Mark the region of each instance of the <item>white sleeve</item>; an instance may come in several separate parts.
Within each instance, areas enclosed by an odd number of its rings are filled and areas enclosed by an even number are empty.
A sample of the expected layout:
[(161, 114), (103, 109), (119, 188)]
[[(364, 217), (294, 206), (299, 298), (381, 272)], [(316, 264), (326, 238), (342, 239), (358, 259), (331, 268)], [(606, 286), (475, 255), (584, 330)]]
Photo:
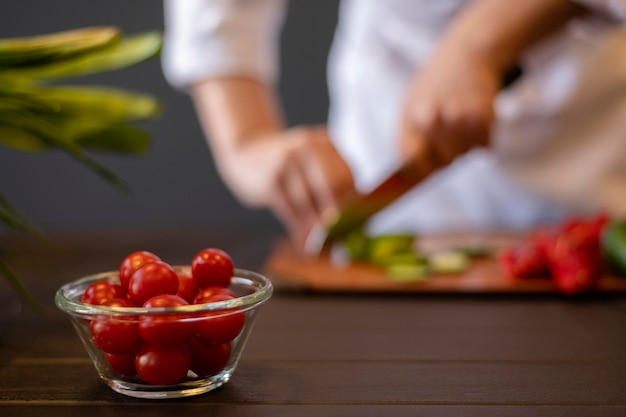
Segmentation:
[(163, 72), (168, 82), (175, 87), (183, 89), (204, 78), (228, 75), (240, 75), (253, 77), (268, 83), (275, 83), (278, 77), (279, 35), (286, 10), (286, 0), (164, 0), (165, 40), (162, 55)]
[(591, 11), (598, 14), (623, 23), (626, 23), (626, 0), (572, 0), (573, 2), (585, 7)]

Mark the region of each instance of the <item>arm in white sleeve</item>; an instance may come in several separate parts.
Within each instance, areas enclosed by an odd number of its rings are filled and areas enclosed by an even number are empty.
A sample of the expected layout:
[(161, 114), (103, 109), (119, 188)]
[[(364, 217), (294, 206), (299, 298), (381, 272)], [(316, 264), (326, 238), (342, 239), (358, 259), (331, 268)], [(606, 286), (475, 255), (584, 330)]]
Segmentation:
[(268, 84), (274, 84), (278, 77), (279, 35), (286, 9), (286, 0), (164, 0), (165, 24), (165, 43), (162, 56), (162, 61), (164, 74), (169, 83), (177, 88), (186, 89), (191, 85), (205, 78), (228, 76), (244, 76), (253, 78)]

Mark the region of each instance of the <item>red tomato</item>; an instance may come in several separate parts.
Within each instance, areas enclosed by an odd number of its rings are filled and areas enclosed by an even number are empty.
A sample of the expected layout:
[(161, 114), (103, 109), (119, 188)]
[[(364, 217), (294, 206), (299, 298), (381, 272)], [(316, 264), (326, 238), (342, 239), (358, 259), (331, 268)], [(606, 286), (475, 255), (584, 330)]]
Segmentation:
[[(105, 352), (118, 355), (134, 353), (139, 349), (141, 342), (138, 324), (136, 318), (123, 316), (97, 316), (90, 324), (90, 329), (94, 345)], [(131, 301), (125, 298), (117, 298), (104, 303), (105, 306), (120, 307), (136, 307)]]
[(190, 369), (199, 376), (213, 375), (221, 371), (227, 365), (231, 352), (231, 343), (226, 343), (219, 345), (214, 345), (206, 344), (196, 338), (192, 338), (189, 345), (191, 350), (191, 362)]
[[(196, 335), (199, 339), (208, 344), (222, 344), (232, 341), (240, 333), (244, 326), (245, 322), (245, 313), (241, 311), (222, 311), (218, 312), (209, 312), (204, 315), (205, 318), (196, 322)], [(217, 294), (205, 300), (208, 302), (215, 302), (228, 300), (234, 298), (226, 294)]]
[[(164, 314), (162, 315), (149, 315), (141, 316), (139, 320), (139, 331), (145, 341), (155, 346), (169, 346), (179, 344), (188, 340), (193, 334), (195, 330), (195, 323), (189, 319), (177, 314)], [(144, 303), (143, 307), (148, 308), (173, 307), (188, 305), (188, 303), (180, 297), (176, 295), (166, 294), (162, 294), (153, 297)]]
[[(202, 289), (198, 291), (196, 296), (193, 301), (193, 304), (202, 304), (206, 302), (210, 302), (209, 299), (214, 296), (218, 294), (224, 294), (232, 298), (237, 298), (236, 294), (231, 290), (229, 288), (216, 286), (209, 286)], [(220, 301), (215, 299), (212, 301)]]
[(121, 264), (119, 270), (119, 276), (120, 282), (122, 286), (125, 290), (128, 290), (128, 285), (131, 277), (136, 270), (140, 267), (149, 262), (160, 261), (160, 258), (156, 255), (150, 252), (144, 251), (139, 251), (132, 253), (125, 258)]
[(120, 374), (127, 376), (131, 376), (136, 374), (135, 363), (135, 353), (115, 355), (116, 354), (105, 353), (106, 359), (110, 366), (114, 370)]
[(178, 383), (184, 380), (188, 372), (191, 361), (190, 347), (186, 344), (181, 344), (172, 346), (160, 347), (152, 346), (148, 344), (144, 344), (137, 353), (135, 360), (135, 366), (138, 374), (142, 380), (150, 384), (163, 385), (169, 385)]
[(126, 298), (126, 293), (122, 286), (113, 282), (104, 280), (95, 282), (88, 287), (83, 294), (81, 300), (83, 303), (97, 305), (101, 305), (115, 298)]
[(234, 264), (232, 259), (227, 253), (222, 250), (214, 248), (208, 248), (199, 252), (192, 260), (192, 275), (198, 288), (203, 288), (209, 286), (216, 286), (227, 287), (230, 283), (231, 279), (234, 274)]
[(179, 285), (177, 295), (182, 298), (189, 303), (193, 303), (194, 300), (198, 291), (198, 289), (192, 276), (179, 272), (176, 274), (178, 275)]
[(178, 291), (179, 282), (177, 273), (170, 265), (162, 261), (153, 261), (145, 264), (137, 269), (133, 274), (129, 282), (128, 291), (129, 298), (137, 304), (142, 305), (149, 299), (157, 295), (164, 294), (171, 294), (175, 295)]

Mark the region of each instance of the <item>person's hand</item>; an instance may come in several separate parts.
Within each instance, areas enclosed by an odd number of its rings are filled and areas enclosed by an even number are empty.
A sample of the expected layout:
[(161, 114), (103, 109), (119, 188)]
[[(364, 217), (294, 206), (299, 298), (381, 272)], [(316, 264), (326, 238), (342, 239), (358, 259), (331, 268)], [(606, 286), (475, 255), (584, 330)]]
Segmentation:
[(237, 149), (236, 155), (229, 160), (227, 169), (229, 182), (234, 192), (243, 203), (251, 206), (268, 208), (283, 222), (297, 247), (301, 247), (313, 225), (321, 221), (324, 214), (337, 210), (344, 200), (354, 194), (354, 185), (351, 170), (332, 144), (325, 127), (297, 127), (263, 137), (248, 141)]
[(402, 116), (399, 134), (399, 145), (404, 164), (408, 171), (422, 176), (450, 163), (456, 158), (474, 147), (487, 145), (489, 141), (489, 134), (494, 115), (494, 99), (500, 86), (500, 74), (485, 63), (467, 53), (451, 48), (439, 50), (428, 63), (415, 77), (408, 91)]

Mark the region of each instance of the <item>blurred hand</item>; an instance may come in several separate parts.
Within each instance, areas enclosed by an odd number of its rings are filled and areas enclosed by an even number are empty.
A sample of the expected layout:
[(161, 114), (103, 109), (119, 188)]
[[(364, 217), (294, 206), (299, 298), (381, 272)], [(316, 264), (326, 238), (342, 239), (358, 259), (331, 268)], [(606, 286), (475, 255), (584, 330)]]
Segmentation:
[(500, 74), (481, 61), (462, 51), (448, 48), (439, 50), (432, 59), (415, 77), (409, 89), (401, 121), (399, 140), (401, 154), (405, 158), (404, 162), (409, 171), (424, 176), (437, 168), (444, 166), (474, 147), (485, 146), (489, 143), (489, 134), (494, 115), (493, 102), (500, 86)]
[(284, 224), (297, 247), (301, 248), (312, 226), (321, 221), (323, 215), (337, 210), (345, 200), (354, 194), (354, 184), (350, 169), (332, 144), (325, 127), (297, 127), (248, 141), (240, 146), (235, 157), (229, 161), (229, 183), (241, 201), (247, 205), (269, 208)]

